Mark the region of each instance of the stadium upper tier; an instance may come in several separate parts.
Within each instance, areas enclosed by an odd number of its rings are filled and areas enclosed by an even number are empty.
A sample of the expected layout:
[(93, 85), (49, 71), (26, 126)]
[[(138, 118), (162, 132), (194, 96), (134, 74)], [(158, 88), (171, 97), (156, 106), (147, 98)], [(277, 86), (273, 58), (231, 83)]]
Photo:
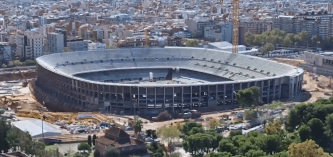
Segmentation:
[[(199, 48), (169, 47), (168, 48), (151, 48), (117, 49), (102, 51), (94, 51), (76, 52), (62, 53), (47, 55), (37, 58), (38, 64), (48, 70), (64, 76), (96, 83), (109, 84), (118, 84), (121, 82), (107, 82), (102, 77), (110, 76), (115, 73), (117, 77), (125, 79), (130, 77), (129, 75), (136, 75), (135, 72), (139, 75), (141, 69), (151, 69), (156, 73), (161, 69), (160, 75), (164, 77), (167, 73), (167, 69), (180, 69), (186, 72), (187, 75), (193, 75), (203, 73), (220, 77), (225, 79), (218, 79), (214, 78), (215, 81), (207, 81), (200, 83), (211, 84), (234, 81), (240, 82), (244, 81), (248, 81), (252, 79), (256, 80), (279, 77), (297, 75), (297, 73), (302, 73), (302, 69), (297, 69), (292, 66), (257, 57), (231, 53), (218, 50)], [(148, 82), (143, 84), (142, 82), (136, 86), (143, 85), (145, 86), (153, 84)], [(127, 71), (126, 74), (121, 74), (122, 69), (125, 71), (130, 69), (133, 71)], [(167, 83), (160, 82), (157, 84), (167, 86)], [(89, 73), (96, 75), (88, 77)], [(130, 83), (122, 84), (121, 85), (131, 84)], [(194, 81), (193, 84), (199, 83)]]

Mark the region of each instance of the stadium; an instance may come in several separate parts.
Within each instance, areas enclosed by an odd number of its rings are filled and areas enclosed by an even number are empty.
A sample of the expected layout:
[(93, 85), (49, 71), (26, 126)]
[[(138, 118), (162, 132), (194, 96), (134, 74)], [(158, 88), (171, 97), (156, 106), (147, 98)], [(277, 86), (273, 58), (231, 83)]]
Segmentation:
[(262, 102), (267, 103), (272, 101), (297, 97), (301, 90), (303, 78), (303, 70), (292, 66), (257, 57), (238, 54), (213, 49), (174, 47), (165, 48), (149, 48), (117, 49), (102, 51), (96, 51), (61, 53), (46, 55), (37, 58), (37, 74), (36, 88), (43, 94), (37, 98), (55, 110), (62, 111), (97, 111), (105, 113), (120, 113), (138, 111), (145, 114), (158, 113), (165, 110), (180, 113), (187, 109), (193, 109), (203, 112), (231, 109), (239, 106), (234, 95), (240, 90), (254, 86), (260, 87)]

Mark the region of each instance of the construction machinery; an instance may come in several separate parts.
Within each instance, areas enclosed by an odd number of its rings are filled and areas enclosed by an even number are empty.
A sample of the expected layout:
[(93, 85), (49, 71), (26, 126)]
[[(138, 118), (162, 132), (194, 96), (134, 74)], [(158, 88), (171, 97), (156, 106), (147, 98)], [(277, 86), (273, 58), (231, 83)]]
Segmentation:
[(148, 33), (148, 29), (145, 29), (145, 48), (148, 48), (148, 39), (149, 41)]
[(232, 43), (233, 47), (232, 52), (234, 53), (238, 53), (239, 36), (239, 24), (240, 26), (239, 17), (239, 0), (233, 0), (233, 41)]

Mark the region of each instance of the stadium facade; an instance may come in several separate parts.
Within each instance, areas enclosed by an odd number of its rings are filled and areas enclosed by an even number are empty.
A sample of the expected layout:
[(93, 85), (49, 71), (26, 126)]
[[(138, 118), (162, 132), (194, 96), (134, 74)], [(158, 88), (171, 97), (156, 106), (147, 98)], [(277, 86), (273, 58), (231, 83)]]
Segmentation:
[(76, 52), (52, 54), (37, 58), (37, 75), (36, 87), (42, 94), (38, 99), (46, 102), (54, 109), (61, 111), (96, 111), (120, 113), (124, 111), (142, 111), (146, 113), (153, 113), (166, 110), (180, 112), (186, 109), (195, 109), (199, 111), (214, 111), (234, 108), (239, 106), (234, 95), (240, 90), (254, 86), (261, 88), (261, 99), (266, 103), (276, 100), (297, 97), (301, 91), (303, 78), (303, 70), (292, 66), (261, 58), (210, 49), (196, 48), (172, 47), (171, 48), (121, 49), (102, 51)]

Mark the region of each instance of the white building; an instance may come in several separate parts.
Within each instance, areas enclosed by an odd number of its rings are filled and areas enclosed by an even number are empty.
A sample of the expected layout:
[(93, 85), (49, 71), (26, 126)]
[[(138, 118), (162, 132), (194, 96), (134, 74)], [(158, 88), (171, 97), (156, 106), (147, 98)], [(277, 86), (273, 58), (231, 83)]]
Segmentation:
[(43, 37), (41, 34), (34, 32), (26, 32), (25, 34), (17, 35), (16, 38), (16, 43), (17, 47), (15, 57), (16, 55), (19, 59), (26, 60), (33, 60), (37, 58), (38, 57), (43, 55)]
[(60, 33), (50, 33), (48, 34), (47, 35), (47, 40), (48, 44), (47, 45), (49, 54), (50, 53), (62, 53), (64, 49), (64, 35)]
[(88, 51), (101, 51), (106, 50), (106, 44), (102, 43), (88, 43)]

